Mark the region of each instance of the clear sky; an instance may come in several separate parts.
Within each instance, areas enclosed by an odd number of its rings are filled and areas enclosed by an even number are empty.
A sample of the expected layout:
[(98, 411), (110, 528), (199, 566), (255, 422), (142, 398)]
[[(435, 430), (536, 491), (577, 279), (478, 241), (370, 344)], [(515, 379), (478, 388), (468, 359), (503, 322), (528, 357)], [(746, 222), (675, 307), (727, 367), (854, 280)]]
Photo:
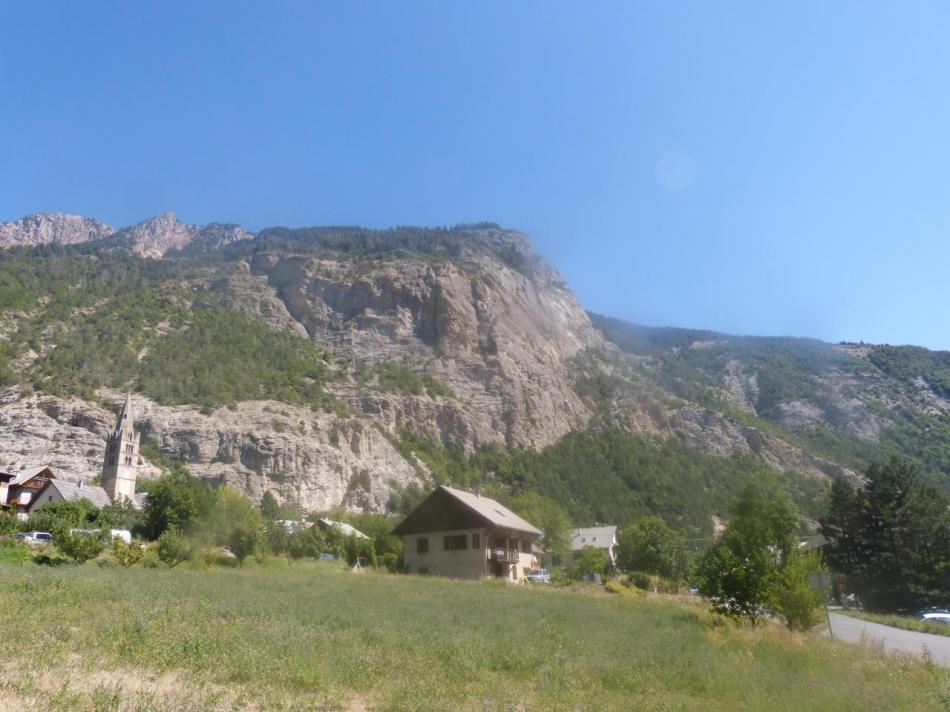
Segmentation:
[(0, 0), (0, 221), (39, 211), (72, 211), (122, 226), (171, 209), (185, 222), (236, 221), (253, 230), (276, 224), (443, 225), (488, 219), (527, 231), (589, 309), (646, 324), (700, 327), (740, 333), (950, 346), (950, 4), (941, 1), (657, 2), (578, 3), (540, 2), (27, 2)]

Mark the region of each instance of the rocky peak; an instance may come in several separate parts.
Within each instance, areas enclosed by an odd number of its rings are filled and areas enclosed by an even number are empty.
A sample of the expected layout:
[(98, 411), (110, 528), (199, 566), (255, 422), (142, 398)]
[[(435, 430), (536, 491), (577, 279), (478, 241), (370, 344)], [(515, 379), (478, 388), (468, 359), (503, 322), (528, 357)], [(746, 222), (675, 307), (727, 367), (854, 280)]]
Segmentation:
[(108, 237), (115, 233), (115, 228), (97, 219), (61, 213), (37, 213), (12, 221), (0, 223), (0, 248), (54, 244), (60, 245), (75, 244)]
[(147, 219), (133, 226), (120, 231), (119, 236), (127, 240), (135, 251), (144, 256), (153, 257), (161, 257), (171, 249), (181, 249), (191, 242), (198, 230), (193, 226), (186, 225), (180, 221), (174, 213), (169, 212), (164, 214)]

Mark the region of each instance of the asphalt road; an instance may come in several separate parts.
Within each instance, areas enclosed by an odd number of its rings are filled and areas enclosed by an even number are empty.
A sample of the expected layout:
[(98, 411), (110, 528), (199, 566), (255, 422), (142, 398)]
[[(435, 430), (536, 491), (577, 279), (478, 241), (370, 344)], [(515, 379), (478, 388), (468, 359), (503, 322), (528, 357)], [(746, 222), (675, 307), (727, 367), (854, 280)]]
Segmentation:
[(925, 647), (929, 650), (935, 663), (950, 668), (950, 636), (937, 635), (905, 630), (866, 621), (831, 611), (830, 614), (832, 630), (835, 638), (851, 643), (869, 645), (877, 647), (882, 646), (886, 652), (921, 654)]

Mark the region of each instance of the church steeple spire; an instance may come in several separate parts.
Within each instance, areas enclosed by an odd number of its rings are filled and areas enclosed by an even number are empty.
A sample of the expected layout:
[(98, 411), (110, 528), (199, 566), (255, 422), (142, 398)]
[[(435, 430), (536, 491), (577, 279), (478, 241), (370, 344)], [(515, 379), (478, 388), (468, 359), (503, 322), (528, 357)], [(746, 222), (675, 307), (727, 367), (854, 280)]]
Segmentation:
[(134, 429), (131, 394), (127, 393), (126, 398), (118, 417), (115, 429), (108, 439), (102, 473), (102, 486), (114, 501), (124, 498), (132, 501), (135, 490), (139, 460), (139, 435)]

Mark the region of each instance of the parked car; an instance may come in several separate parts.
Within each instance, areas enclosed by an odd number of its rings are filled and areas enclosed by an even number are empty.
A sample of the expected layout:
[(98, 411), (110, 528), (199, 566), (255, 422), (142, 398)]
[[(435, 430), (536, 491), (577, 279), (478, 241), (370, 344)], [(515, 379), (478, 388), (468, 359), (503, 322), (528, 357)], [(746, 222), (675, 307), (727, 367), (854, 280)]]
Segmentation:
[(920, 620), (921, 623), (940, 623), (950, 625), (950, 612), (931, 612), (923, 615)]
[(17, 535), (17, 538), (21, 539), (26, 543), (32, 545), (48, 544), (52, 542), (53, 538), (52, 534), (48, 532), (32, 531), (28, 532), (24, 532)]
[(551, 584), (552, 582), (550, 572), (546, 569), (539, 569), (529, 572), (526, 576), (526, 578), (529, 583), (534, 583)]

